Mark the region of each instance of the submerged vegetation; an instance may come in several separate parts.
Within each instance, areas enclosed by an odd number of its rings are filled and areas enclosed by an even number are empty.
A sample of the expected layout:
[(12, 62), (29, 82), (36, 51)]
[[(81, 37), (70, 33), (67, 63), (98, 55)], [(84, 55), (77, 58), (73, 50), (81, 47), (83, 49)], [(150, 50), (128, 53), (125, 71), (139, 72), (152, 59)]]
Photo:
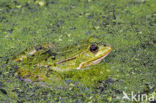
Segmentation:
[[(123, 91), (130, 95), (132, 90), (135, 94), (155, 94), (156, 88), (156, 71), (155, 66), (156, 35), (156, 23), (156, 1), (154, 0), (83, 0), (85, 1), (79, 0), (0, 0), (0, 67), (0, 102), (10, 102), (14, 103), (33, 102), (74, 102), (78, 103), (87, 102), (122, 102)], [(59, 74), (61, 78), (60, 83), (53, 83), (51, 87), (49, 88), (23, 80), (17, 73), (17, 64), (12, 59), (21, 53), (31, 46), (48, 42), (56, 44), (58, 48), (88, 40), (88, 38), (93, 35), (96, 36), (100, 42), (111, 44), (113, 49), (110, 55), (101, 63), (83, 71), (78, 71), (64, 72), (63, 74)], [(124, 100), (128, 103), (133, 101)], [(45, 84), (41, 82), (40, 84)]]

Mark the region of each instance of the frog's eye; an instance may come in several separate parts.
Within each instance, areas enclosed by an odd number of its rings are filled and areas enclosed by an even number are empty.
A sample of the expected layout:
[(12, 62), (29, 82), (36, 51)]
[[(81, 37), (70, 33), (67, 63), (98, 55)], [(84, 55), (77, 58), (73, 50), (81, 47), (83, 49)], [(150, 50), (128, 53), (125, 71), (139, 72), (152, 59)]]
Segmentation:
[(98, 46), (96, 44), (92, 44), (89, 49), (92, 53), (96, 53), (98, 50)]

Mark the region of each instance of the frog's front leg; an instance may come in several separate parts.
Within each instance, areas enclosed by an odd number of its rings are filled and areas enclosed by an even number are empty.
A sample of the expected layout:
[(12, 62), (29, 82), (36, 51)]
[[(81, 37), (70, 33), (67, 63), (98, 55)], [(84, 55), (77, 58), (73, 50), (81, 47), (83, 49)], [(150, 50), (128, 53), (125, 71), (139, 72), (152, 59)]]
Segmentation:
[(89, 62), (83, 62), (79, 65), (80, 66), (75, 69), (79, 70), (88, 66), (89, 66), (88, 63)]

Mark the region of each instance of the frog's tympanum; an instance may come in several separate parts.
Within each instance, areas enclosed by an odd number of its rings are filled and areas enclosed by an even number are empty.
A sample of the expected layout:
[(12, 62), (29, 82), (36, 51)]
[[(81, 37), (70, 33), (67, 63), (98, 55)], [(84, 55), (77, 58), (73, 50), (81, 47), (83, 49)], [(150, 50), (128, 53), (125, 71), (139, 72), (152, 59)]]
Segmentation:
[(88, 68), (93, 65), (97, 64), (98, 63), (109, 54), (112, 50), (111, 46), (100, 43), (94, 43), (96, 42), (91, 43), (87, 42), (84, 42), (84, 43), (72, 45), (66, 47), (60, 48), (53, 44), (48, 43), (33, 47), (28, 49), (22, 53), (14, 59), (18, 64), (18, 69), (17, 71), (20, 76), (20, 77), (32, 80), (33, 81), (44, 81), (48, 79), (53, 77), (52, 74), (52, 72), (61, 72), (75, 70), (80, 70)]

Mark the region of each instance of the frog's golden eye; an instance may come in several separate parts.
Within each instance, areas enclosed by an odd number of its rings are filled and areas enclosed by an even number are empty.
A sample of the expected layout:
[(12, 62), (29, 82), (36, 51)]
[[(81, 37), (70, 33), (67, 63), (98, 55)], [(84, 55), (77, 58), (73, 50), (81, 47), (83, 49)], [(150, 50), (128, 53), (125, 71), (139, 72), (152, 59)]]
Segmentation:
[(92, 53), (94, 53), (98, 52), (98, 46), (96, 44), (92, 44), (89, 49)]

